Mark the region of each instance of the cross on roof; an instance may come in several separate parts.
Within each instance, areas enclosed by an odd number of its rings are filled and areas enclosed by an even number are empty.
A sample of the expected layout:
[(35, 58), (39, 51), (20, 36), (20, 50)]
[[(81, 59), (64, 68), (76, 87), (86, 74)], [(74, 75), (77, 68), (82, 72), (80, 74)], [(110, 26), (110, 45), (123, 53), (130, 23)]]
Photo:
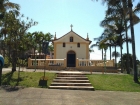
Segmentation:
[(71, 32), (72, 30), (73, 25), (71, 23), (70, 28), (71, 26)]

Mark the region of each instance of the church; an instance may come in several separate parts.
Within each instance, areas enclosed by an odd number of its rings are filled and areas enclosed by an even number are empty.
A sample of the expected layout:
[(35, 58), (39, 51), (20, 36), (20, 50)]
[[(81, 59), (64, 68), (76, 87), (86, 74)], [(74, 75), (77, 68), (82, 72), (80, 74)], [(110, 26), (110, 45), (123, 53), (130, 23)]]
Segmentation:
[(54, 50), (54, 54), (53, 59), (66, 59), (66, 67), (76, 67), (76, 61), (77, 57), (79, 59), (89, 59), (89, 46), (92, 41), (89, 40), (88, 35), (88, 33), (86, 38), (84, 38), (82, 37), (73, 31), (72, 28), (73, 27), (71, 24), (71, 31), (62, 36), (63, 37), (57, 38), (56, 36), (56, 32), (55, 35), (54, 40), (51, 42), (53, 42)]
[(48, 59), (36, 59), (28, 58), (28, 68), (32, 69), (34, 68), (43, 69), (45, 68), (49, 70), (64, 70), (68, 67), (72, 68), (76, 68), (76, 70), (87, 70), (98, 71), (103, 72), (105, 69), (106, 67), (106, 71), (107, 69), (109, 73), (111, 69), (113, 72), (117, 72), (117, 70), (114, 71), (114, 68), (111, 67), (115, 67), (114, 59), (110, 60), (90, 60), (89, 51), (89, 45), (90, 45), (92, 41), (89, 40), (88, 34), (87, 34), (85, 39), (72, 30), (72, 24), (71, 26), (71, 30), (67, 33), (59, 38), (58, 39), (55, 32), (55, 34), (54, 38), (52, 41), (53, 46), (54, 48), (53, 55), (52, 57), (50, 52), (49, 58), (45, 57)]

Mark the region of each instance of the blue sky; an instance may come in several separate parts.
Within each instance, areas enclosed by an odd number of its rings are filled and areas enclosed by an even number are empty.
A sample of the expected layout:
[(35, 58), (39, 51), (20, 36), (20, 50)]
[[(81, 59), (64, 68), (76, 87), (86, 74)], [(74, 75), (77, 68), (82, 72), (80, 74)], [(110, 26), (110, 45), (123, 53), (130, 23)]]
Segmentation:
[[(104, 19), (105, 15), (106, 6), (105, 5), (103, 6), (101, 2), (101, 0), (97, 0), (99, 1), (97, 3), (96, 0), (49, 0), (9, 0), (12, 2), (19, 4), (21, 7), (20, 12), (26, 17), (28, 17), (33, 20), (38, 22), (38, 25), (34, 26), (30, 29), (27, 31), (33, 32), (37, 31), (41, 31), (45, 33), (49, 32), (54, 35), (56, 31), (56, 34), (57, 38), (62, 37), (60, 36), (64, 35), (69, 32), (71, 28), (70, 27), (71, 23), (73, 26), (73, 31), (80, 35), (84, 38), (86, 38), (88, 32), (89, 38), (92, 42), (92, 44), (96, 42), (92, 39), (100, 36), (103, 31), (103, 28), (99, 25), (102, 20)], [(140, 23), (134, 27), (135, 33), (135, 34), (136, 54), (138, 59), (140, 60), (140, 47), (138, 47), (140, 44)], [(101, 59), (101, 51), (97, 48), (93, 48), (94, 52), (92, 53), (91, 54), (91, 59)], [(126, 53), (126, 44), (124, 44), (123, 49), (123, 53)], [(133, 47), (129, 46), (129, 52), (132, 53), (132, 48)], [(139, 2), (140, 2), (140, 0), (135, 0), (134, 5)], [(109, 50), (107, 53), (107, 59), (109, 59)], [(118, 53), (120, 51), (119, 47), (118, 49)], [(129, 36), (131, 35), (129, 30)]]

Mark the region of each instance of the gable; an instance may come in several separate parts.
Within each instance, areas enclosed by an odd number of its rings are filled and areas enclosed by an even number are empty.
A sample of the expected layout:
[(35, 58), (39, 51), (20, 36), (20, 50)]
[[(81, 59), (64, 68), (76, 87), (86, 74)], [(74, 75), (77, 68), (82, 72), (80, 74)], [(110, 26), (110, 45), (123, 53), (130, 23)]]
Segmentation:
[(70, 32), (59, 38), (53, 41), (56, 42), (70, 42), (70, 37), (73, 37), (73, 42), (81, 42), (90, 43), (92, 42), (83, 38), (79, 35), (72, 31), (70, 31)]

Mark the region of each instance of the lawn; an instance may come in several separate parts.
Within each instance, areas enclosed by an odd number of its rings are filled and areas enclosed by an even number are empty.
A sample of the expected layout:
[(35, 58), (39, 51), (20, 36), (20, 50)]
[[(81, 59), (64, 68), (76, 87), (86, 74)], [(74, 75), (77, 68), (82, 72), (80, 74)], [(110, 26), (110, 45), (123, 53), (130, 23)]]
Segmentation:
[[(114, 91), (121, 91), (136, 92), (140, 92), (140, 84), (134, 83), (133, 80), (133, 76), (131, 75), (125, 75), (109, 74), (93, 74), (91, 75), (87, 75), (87, 76), (95, 89), (95, 90), (99, 90)], [(2, 75), (2, 85), (20, 86), (29, 87), (42, 87), (40, 86), (39, 86), (39, 82), (40, 78), (44, 75), (43, 72), (20, 72), (20, 76), (19, 81), (18, 83), (18, 72), (9, 72), (7, 73)], [(47, 83), (47, 87), (51, 84), (52, 80), (56, 77), (56, 74), (54, 73), (47, 73), (46, 71)], [(140, 82), (140, 79), (139, 80)]]
[[(17, 86), (32, 87), (42, 87), (40, 86), (39, 85), (39, 81), (42, 76), (43, 78), (44, 73), (42, 72), (20, 72), (20, 77), (18, 80), (18, 72), (9, 72), (7, 73), (2, 75), (2, 85), (6, 85)], [(45, 73), (45, 77), (47, 77), (47, 87), (51, 84), (52, 80), (56, 77), (56, 74), (54, 73)], [(19, 83), (18, 81), (19, 79)]]
[[(87, 75), (90, 81), (95, 89), (96, 90), (100, 90), (115, 91), (121, 91), (136, 92), (140, 92), (140, 84), (134, 83), (133, 78), (133, 76), (131, 75), (119, 75), (115, 74), (117, 75), (113, 74), (94, 74), (92, 75)], [(140, 82), (140, 79), (139, 80)]]

